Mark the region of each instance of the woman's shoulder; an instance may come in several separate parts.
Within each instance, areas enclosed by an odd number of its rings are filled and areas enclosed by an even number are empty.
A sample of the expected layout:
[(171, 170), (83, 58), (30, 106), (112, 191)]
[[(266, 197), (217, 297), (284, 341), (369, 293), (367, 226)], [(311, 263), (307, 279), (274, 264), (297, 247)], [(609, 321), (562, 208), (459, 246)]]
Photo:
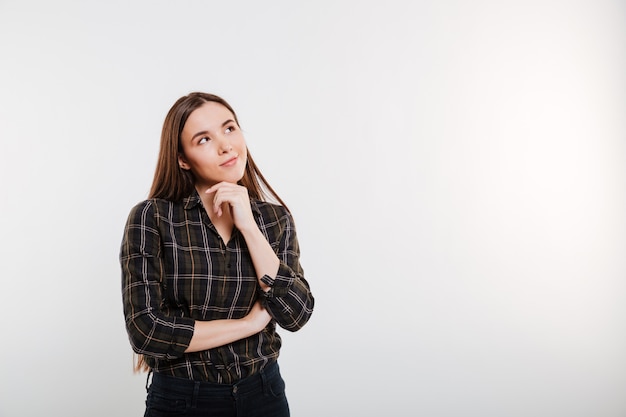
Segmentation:
[(268, 201), (255, 199), (251, 199), (251, 203), (257, 207), (260, 210), (272, 211), (282, 213), (288, 212), (286, 208), (283, 205), (276, 203)]
[(148, 198), (138, 202), (130, 209), (129, 216), (131, 218), (136, 218), (139, 216), (143, 217), (150, 216), (156, 216), (160, 213), (165, 213), (172, 212), (172, 209), (178, 206), (183, 207), (184, 202), (176, 202), (160, 198)]
[(174, 203), (170, 201), (158, 198), (148, 198), (138, 202), (131, 208), (131, 212), (143, 211), (163, 207)]
[(258, 200), (251, 200), (254, 209), (266, 220), (292, 221), (292, 217), (289, 211), (283, 205), (271, 202)]

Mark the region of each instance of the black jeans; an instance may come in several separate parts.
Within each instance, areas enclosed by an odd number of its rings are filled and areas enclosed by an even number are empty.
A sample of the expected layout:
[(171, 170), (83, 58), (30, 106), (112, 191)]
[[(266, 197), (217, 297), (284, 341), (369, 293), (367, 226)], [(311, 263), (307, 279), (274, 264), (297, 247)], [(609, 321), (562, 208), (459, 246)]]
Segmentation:
[(258, 374), (244, 379), (233, 385), (219, 384), (187, 380), (154, 373), (148, 392), (144, 417), (160, 417), (179, 416), (194, 417), (198, 416), (213, 417), (290, 417), (289, 408), (285, 393), (285, 384), (280, 374), (278, 363), (273, 363)]

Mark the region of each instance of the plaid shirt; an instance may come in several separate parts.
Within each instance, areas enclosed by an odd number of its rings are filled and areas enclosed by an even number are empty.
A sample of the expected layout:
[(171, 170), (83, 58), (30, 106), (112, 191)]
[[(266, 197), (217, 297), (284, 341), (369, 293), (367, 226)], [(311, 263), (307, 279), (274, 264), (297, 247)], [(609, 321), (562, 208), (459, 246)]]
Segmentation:
[[(224, 243), (208, 216), (197, 193), (178, 203), (160, 199), (150, 199), (137, 204), (130, 212), (126, 225), (120, 253), (123, 305), (127, 332), (134, 351), (144, 355), (153, 371), (188, 379), (230, 384), (255, 373), (278, 358), (282, 338), (276, 333), (276, 323), (288, 331), (296, 331), (306, 323), (312, 314), (314, 301), (299, 261), (299, 247), (292, 217), (282, 206), (260, 201), (251, 200), (251, 208), (257, 224), (278, 256), (280, 265), (271, 289), (266, 295), (261, 291), (253, 264), (243, 236), (235, 229), (229, 243)], [(239, 319), (245, 316), (259, 297), (263, 297), (265, 305), (273, 319), (262, 332), (244, 339), (210, 350), (184, 354), (193, 334), (195, 320)]]

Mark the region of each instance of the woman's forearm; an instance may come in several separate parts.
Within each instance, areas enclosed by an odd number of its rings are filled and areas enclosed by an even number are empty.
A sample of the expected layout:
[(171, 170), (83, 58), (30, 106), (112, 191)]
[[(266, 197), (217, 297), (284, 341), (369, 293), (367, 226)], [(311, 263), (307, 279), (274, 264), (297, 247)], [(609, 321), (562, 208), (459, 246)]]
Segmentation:
[(262, 331), (269, 322), (271, 318), (268, 312), (263, 308), (259, 302), (256, 302), (249, 314), (243, 318), (239, 319), (227, 319), (207, 321), (196, 321), (194, 327), (194, 332), (188, 347), (185, 351), (187, 353), (206, 350), (225, 345), (253, 335)]
[(242, 231), (255, 269), (262, 291), (268, 291), (269, 287), (260, 280), (265, 274), (272, 278), (276, 277), (279, 268), (280, 262), (276, 254), (267, 240), (258, 228), (253, 228), (249, 231)]

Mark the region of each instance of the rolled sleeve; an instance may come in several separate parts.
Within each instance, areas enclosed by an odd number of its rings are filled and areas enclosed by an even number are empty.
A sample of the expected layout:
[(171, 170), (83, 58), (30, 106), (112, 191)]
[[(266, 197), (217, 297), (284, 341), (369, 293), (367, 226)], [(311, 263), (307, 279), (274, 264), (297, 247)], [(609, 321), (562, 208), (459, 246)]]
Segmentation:
[(314, 304), (314, 299), (308, 283), (304, 277), (304, 273), (299, 261), (300, 251), (295, 228), (291, 215), (286, 210), (279, 221), (281, 233), (276, 250), (280, 263), (276, 277), (266, 280), (266, 284), (270, 286), (270, 290), (264, 293), (265, 305), (272, 316), (281, 327), (290, 331), (296, 331), (302, 328), (308, 321), (312, 315)]
[(157, 358), (171, 359), (181, 357), (188, 346), (194, 331), (195, 320), (187, 317), (168, 316), (162, 309), (163, 301), (162, 285), (164, 278), (164, 273), (161, 248), (161, 241), (158, 226), (157, 207), (148, 200), (135, 206), (129, 215), (125, 229), (120, 252), (120, 261), (122, 269), (122, 297), (126, 328), (132, 348), (137, 353)]

